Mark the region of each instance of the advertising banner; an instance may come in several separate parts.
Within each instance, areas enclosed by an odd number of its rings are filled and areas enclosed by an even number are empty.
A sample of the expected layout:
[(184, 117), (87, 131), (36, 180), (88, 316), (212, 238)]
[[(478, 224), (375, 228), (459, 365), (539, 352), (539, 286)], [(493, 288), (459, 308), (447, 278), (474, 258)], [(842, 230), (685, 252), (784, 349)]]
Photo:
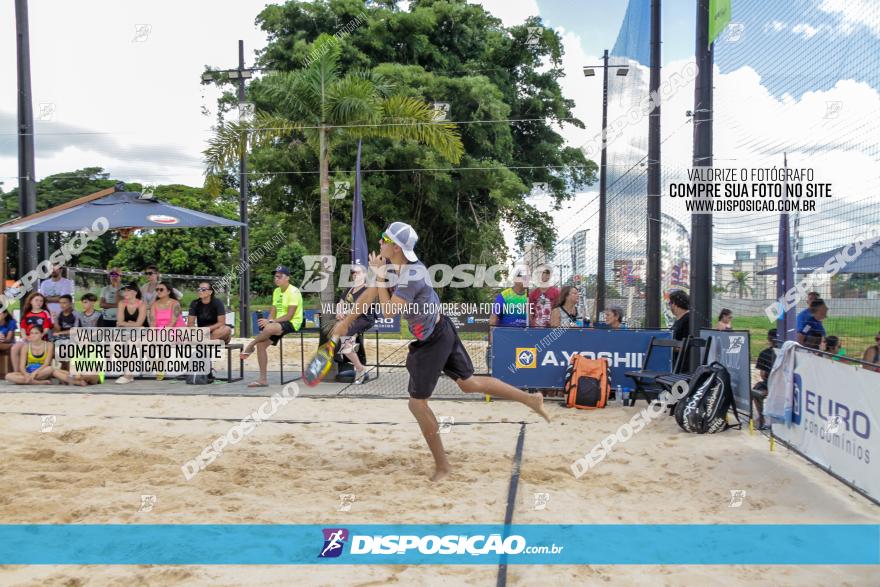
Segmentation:
[[(561, 388), (564, 383), (565, 372), (571, 356), (578, 353), (591, 358), (605, 358), (609, 361), (612, 386), (635, 387), (631, 378), (625, 376), (625, 372), (641, 369), (651, 337), (666, 339), (671, 338), (671, 332), (666, 330), (619, 330), (564, 328), (493, 328), (492, 333), (492, 372), (494, 376), (512, 385), (522, 388)], [(650, 368), (660, 370), (671, 370), (671, 351), (667, 348), (655, 348), (652, 354)]]
[(791, 425), (774, 423), (772, 429), (774, 434), (813, 461), (876, 499), (880, 499), (880, 469), (877, 459), (880, 454), (877, 426), (880, 413), (880, 373), (872, 372), (800, 350), (795, 354), (795, 368), (793, 378), (793, 414)]

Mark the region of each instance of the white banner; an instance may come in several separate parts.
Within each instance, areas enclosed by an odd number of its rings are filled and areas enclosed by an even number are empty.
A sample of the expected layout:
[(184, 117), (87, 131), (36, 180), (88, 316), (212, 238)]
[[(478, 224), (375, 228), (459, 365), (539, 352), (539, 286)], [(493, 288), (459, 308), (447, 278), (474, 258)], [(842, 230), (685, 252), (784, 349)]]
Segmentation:
[(807, 352), (798, 351), (795, 356), (792, 424), (772, 424), (774, 434), (820, 465), (857, 487), (876, 499), (880, 498), (880, 432), (877, 428), (880, 414), (880, 374)]

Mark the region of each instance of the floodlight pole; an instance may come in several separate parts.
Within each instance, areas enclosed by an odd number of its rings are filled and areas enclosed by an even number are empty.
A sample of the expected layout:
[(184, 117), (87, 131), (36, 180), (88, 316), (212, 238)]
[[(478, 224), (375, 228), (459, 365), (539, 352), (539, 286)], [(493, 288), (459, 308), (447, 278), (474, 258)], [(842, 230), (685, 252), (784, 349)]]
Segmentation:
[[(239, 172), (239, 195), (240, 221), (242, 225), (240, 229), (240, 265), (243, 269), (240, 280), (239, 305), (241, 324), (240, 331), (243, 337), (250, 337), (249, 303), (250, 287), (249, 247), (248, 206), (247, 157), (247, 137), (243, 132)], [(238, 99), (240, 105), (245, 101), (244, 50), (243, 40), (239, 40), (238, 45), (239, 52)]]
[[(713, 103), (713, 46), (709, 41), (709, 0), (697, 0), (696, 46), (695, 55), (696, 63), (699, 69), (695, 85), (693, 120), (694, 127), (693, 158), (693, 166), (711, 166), (713, 158)], [(690, 273), (690, 335), (697, 337), (701, 328), (709, 328), (711, 321), (712, 286), (711, 279), (712, 245), (712, 214), (692, 214), (691, 220)]]
[(603, 92), (602, 115), (602, 145), (600, 161), (600, 174), (598, 224), (598, 239), (597, 268), (595, 322), (599, 322), (600, 313), (604, 311), (605, 297), (606, 231), (606, 220), (607, 216), (606, 197), (607, 167), (607, 126), (608, 104), (608, 51), (606, 48), (603, 55)]
[(660, 328), (660, 307), (661, 293), (660, 289), (661, 269), (661, 170), (660, 166), (661, 150), (660, 128), (661, 118), (661, 109), (659, 93), (661, 61), (661, 47), (660, 43), (661, 31), (661, 0), (651, 0), (651, 38), (649, 94), (654, 97), (649, 118), (648, 142), (647, 195), (647, 257), (645, 303), (645, 328)]
[[(29, 40), (28, 9), (26, 0), (15, 0), (16, 22), (18, 101), (18, 152), (19, 212), (21, 217), (30, 216), (36, 212), (34, 146), (34, 127), (31, 86)], [(37, 235), (33, 232), (19, 233), (19, 251), (18, 274), (19, 278), (37, 267), (38, 262), (37, 243)]]

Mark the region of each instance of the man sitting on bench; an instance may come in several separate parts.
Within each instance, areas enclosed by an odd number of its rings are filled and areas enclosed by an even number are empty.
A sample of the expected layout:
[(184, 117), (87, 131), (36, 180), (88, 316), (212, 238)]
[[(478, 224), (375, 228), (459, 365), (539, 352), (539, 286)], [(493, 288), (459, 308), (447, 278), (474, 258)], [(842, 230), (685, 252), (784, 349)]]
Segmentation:
[(273, 292), (271, 310), (268, 318), (260, 317), (257, 322), (261, 332), (245, 347), (240, 356), (244, 360), (251, 354), (256, 346), (260, 374), (257, 380), (248, 384), (248, 387), (267, 387), (267, 348), (270, 344), (275, 345), (284, 335), (298, 331), (303, 323), (303, 298), (299, 289), (289, 284), (290, 272), (286, 266), (278, 266), (275, 270), (274, 280), (277, 286)]

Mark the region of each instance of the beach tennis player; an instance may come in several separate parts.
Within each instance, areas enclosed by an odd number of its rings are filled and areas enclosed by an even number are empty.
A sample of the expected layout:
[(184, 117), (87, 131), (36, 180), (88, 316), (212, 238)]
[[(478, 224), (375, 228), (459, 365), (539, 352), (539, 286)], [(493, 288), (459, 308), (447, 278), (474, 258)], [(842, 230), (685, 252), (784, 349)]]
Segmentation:
[[(345, 334), (340, 341), (340, 354), (347, 358), (355, 368), (354, 384), (361, 384), (368, 380), (368, 370), (361, 362), (357, 352), (357, 338), (365, 332), (374, 326), (377, 316), (373, 308), (357, 315)], [(354, 303), (367, 288), (366, 281), (367, 273), (366, 268), (361, 265), (353, 265), (351, 269), (351, 277), (353, 285), (338, 303), (336, 319), (341, 320), (345, 318), (346, 314), (354, 310)]]
[[(356, 303), (363, 310), (378, 297), (382, 313), (387, 317), (400, 313), (408, 322), (410, 332), (417, 339), (410, 344), (406, 364), (409, 375), (409, 407), (416, 419), (435, 461), (435, 471), (431, 479), (436, 482), (448, 475), (451, 469), (445, 454), (439, 432), (438, 421), (427, 403), (439, 380), (441, 371), (454, 380), (464, 393), (482, 393), (523, 403), (548, 421), (549, 417), (544, 408), (542, 394), (529, 394), (490, 376), (475, 376), (471, 360), (451, 320), (439, 312), (439, 297), (430, 284), (425, 266), (418, 260), (414, 250), (418, 237), (413, 228), (402, 222), (394, 222), (382, 233), (379, 254), (371, 253), (369, 263), (376, 276), (376, 283), (361, 294)], [(343, 337), (360, 312), (356, 310), (337, 324), (333, 331), (333, 337)], [(391, 288), (389, 278), (396, 280), (396, 286)]]

